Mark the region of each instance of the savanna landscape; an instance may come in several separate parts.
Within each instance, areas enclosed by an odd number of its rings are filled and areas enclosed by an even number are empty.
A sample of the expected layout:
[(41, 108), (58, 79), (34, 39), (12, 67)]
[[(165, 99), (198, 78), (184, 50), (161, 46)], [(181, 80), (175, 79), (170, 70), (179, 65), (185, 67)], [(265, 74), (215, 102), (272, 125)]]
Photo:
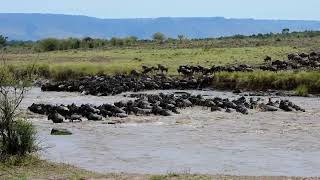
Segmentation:
[[(318, 171), (320, 164), (319, 154), (320, 84), (320, 29), (293, 30), (283, 26), (280, 31), (264, 33), (243, 33), (210, 37), (191, 37), (181, 34), (174, 36), (168, 35), (159, 29), (146, 38), (132, 36), (96, 37), (97, 32), (92, 32), (93, 36), (74, 36), (37, 38), (35, 33), (28, 40), (19, 32), (12, 35), (25, 38), (18, 39), (2, 34), (0, 27), (0, 179), (148, 179), (152, 180), (173, 179), (319, 179), (320, 175)], [(51, 34), (61, 31), (49, 29)]]

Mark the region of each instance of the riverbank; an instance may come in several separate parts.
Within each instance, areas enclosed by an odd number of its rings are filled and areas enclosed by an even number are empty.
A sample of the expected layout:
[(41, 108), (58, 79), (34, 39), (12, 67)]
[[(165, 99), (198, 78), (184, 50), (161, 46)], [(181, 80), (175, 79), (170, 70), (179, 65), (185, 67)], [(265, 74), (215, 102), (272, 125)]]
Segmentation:
[(258, 179), (271, 180), (310, 180), (315, 180), (320, 178), (312, 177), (296, 177), (274, 176), (241, 176), (213, 175), (197, 175), (186, 173), (179, 174), (177, 173), (169, 173), (165, 175), (143, 175), (135, 174), (113, 173), (103, 174), (92, 172), (72, 166), (71, 165), (54, 163), (38, 159), (37, 157), (28, 157), (22, 161), (20, 165), (6, 164), (0, 163), (0, 178), (7, 180), (26, 179), (24, 180), (33, 179), (42, 179), (63, 180), (67, 179), (74, 180), (100, 180), (104, 179), (111, 180), (173, 180), (216, 180), (220, 179), (227, 180), (254, 180)]

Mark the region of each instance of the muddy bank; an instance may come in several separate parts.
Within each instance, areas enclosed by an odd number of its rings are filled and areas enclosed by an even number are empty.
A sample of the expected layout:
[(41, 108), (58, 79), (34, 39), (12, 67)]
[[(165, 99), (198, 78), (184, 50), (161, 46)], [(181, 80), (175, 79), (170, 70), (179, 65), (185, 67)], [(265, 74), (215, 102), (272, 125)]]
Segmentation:
[[(43, 158), (58, 162), (68, 163), (91, 170), (102, 172), (148, 173), (155, 174), (173, 172), (186, 172), (211, 174), (295, 176), (319, 176), (320, 160), (320, 144), (318, 143), (320, 126), (319, 122), (320, 116), (320, 98), (312, 98), (290, 97), (290, 100), (306, 109), (306, 113), (286, 112), (250, 112), (248, 116), (237, 113), (211, 112), (202, 108), (188, 108), (173, 116), (167, 117), (150, 116), (146, 117), (130, 116), (126, 124), (110, 125), (99, 122), (66, 123), (55, 125), (49, 121), (44, 121), (42, 116), (35, 116), (32, 120), (37, 127), (43, 144), (49, 147), (42, 154)], [(24, 109), (33, 103), (68, 104), (73, 103), (80, 104), (84, 102), (98, 105), (128, 99), (122, 95), (104, 97), (88, 96), (82, 96), (77, 93), (53, 92), (42, 92), (38, 89), (33, 89), (23, 103)], [(58, 137), (49, 135), (52, 127), (60, 127), (69, 129), (74, 133), (70, 136)], [(235, 98), (240, 96), (227, 92), (203, 91), (188, 91), (197, 94)]]

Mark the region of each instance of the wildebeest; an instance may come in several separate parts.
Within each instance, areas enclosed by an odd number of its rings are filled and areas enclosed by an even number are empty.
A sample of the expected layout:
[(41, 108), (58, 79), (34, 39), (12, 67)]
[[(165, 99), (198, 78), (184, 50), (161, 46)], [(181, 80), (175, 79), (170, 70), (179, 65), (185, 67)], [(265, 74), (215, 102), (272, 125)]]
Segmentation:
[(264, 62), (271, 62), (272, 60), (272, 58), (270, 56), (266, 56), (264, 60)]
[(147, 74), (153, 71), (154, 71), (155, 68), (153, 67), (142, 66), (143, 71), (142, 72), (143, 74)]
[(163, 65), (159, 64), (158, 63), (158, 67), (154, 70), (157, 70), (161, 72), (162, 73), (166, 72), (167, 73), (168, 72), (168, 68)]

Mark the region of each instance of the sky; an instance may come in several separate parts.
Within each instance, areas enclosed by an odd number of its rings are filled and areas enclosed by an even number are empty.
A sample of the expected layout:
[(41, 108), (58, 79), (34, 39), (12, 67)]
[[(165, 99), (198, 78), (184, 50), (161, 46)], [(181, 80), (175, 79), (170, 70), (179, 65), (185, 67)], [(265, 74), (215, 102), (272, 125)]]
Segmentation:
[(168, 17), (211, 17), (244, 18), (267, 19), (309, 20), (320, 20), (320, 15), (319, 11), (320, 5), (320, 0), (0, 0), (1, 4), (0, 9), (0, 13), (39, 13), (62, 14), (83, 15), (102, 18), (145, 18)]

